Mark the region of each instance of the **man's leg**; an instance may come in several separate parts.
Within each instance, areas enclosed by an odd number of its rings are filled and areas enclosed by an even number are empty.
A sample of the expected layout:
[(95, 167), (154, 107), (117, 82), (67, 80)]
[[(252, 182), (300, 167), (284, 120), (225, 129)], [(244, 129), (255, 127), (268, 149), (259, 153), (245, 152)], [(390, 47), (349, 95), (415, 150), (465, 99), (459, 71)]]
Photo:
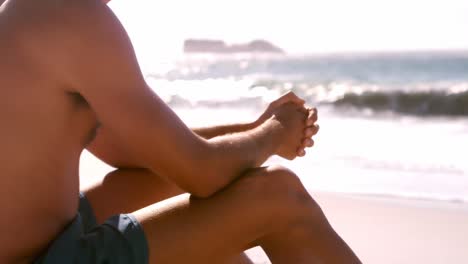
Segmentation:
[(262, 246), (273, 263), (361, 263), (347, 245), (332, 229), (318, 205), (314, 202), (295, 175), (287, 169), (277, 167), (273, 168), (261, 168), (253, 170), (220, 192), (207, 199), (197, 199), (185, 194), (137, 211), (133, 214), (143, 226), (149, 245), (150, 263), (158, 264), (167, 263), (220, 263), (228, 257), (256, 245)]
[(135, 211), (155, 203), (183, 193), (183, 191), (172, 183), (154, 174), (148, 170), (142, 169), (118, 169), (107, 174), (102, 182), (87, 189), (82, 191), (92, 206), (94, 212), (97, 219), (98, 223), (102, 223), (111, 216), (122, 213), (127, 213)]
[[(182, 190), (172, 183), (144, 169), (120, 169), (112, 172), (107, 175), (102, 183), (93, 186), (83, 191), (91, 205), (95, 214), (98, 223), (101, 224), (110, 217), (117, 214), (132, 212), (158, 202), (183, 193)], [(233, 263), (237, 264), (242, 263), (247, 264), (252, 263), (244, 254), (238, 255), (228, 259), (223, 263)]]

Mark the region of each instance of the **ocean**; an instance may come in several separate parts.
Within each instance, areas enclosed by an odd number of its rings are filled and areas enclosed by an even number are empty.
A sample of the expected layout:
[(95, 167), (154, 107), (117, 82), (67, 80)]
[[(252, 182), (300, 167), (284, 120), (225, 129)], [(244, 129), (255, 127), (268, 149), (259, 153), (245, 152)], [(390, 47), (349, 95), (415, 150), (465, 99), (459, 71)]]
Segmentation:
[(195, 126), (253, 121), (271, 101), (287, 91), (293, 91), (306, 100), (308, 105), (319, 108), (319, 122), (321, 129), (315, 140), (315, 146), (308, 150), (307, 156), (290, 162), (277, 157), (271, 158), (266, 164), (280, 163), (296, 171), (308, 190), (339, 192), (368, 195), (376, 195), (458, 202), (468, 202), (468, 52), (417, 52), (392, 53), (301, 55), (186, 55), (173, 59), (146, 64), (143, 68), (148, 84), (190, 125)]

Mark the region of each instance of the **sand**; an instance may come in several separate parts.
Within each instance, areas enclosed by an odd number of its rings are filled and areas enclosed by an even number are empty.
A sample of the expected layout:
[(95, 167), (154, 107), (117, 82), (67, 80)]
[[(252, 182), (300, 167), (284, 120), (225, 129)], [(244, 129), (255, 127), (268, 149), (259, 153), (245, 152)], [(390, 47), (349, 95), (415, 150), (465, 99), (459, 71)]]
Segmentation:
[[(314, 195), (334, 228), (351, 247), (364, 263), (379, 264), (413, 264), (417, 263), (434, 264), (463, 264), (468, 263), (468, 204), (416, 200), (396, 198), (388, 198), (372, 196), (363, 196), (329, 193), (319, 193)], [(255, 248), (248, 251), (248, 255), (257, 263), (270, 263), (260, 248)]]
[[(365, 196), (311, 191), (313, 197), (317, 200), (334, 228), (352, 248), (364, 263), (377, 264), (414, 264), (418, 263), (433, 264), (468, 264), (468, 204), (372, 196)], [(83, 187), (101, 179), (111, 168), (104, 165), (85, 152), (80, 168), (82, 176), (80, 180)], [(255, 248), (248, 251), (248, 255), (257, 263), (270, 263), (260, 248)]]

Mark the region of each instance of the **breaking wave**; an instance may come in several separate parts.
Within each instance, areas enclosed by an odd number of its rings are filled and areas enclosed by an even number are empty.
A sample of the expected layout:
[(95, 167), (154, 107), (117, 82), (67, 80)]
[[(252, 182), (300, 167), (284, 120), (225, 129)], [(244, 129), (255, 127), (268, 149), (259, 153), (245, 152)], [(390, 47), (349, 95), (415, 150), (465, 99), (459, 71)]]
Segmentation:
[(331, 104), (338, 107), (352, 107), (362, 109), (369, 109), (375, 111), (390, 111), (405, 114), (424, 116), (468, 116), (468, 91), (451, 94), (444, 92), (411, 92), (411, 93), (399, 91), (393, 92), (365, 92), (361, 94), (351, 93), (345, 94), (342, 98), (335, 101)]

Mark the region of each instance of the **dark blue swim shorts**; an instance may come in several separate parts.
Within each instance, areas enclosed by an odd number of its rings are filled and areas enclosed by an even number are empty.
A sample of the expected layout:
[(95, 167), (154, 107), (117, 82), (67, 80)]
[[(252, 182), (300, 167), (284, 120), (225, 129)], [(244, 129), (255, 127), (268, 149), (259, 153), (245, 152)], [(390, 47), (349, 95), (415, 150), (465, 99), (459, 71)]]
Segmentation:
[(80, 193), (80, 202), (78, 215), (52, 243), (42, 256), (33, 263), (36, 264), (138, 264), (148, 264), (148, 245), (143, 231), (140, 225), (132, 215), (126, 214), (117, 215), (110, 218), (102, 225), (98, 225), (91, 207), (88, 201), (84, 195)]

